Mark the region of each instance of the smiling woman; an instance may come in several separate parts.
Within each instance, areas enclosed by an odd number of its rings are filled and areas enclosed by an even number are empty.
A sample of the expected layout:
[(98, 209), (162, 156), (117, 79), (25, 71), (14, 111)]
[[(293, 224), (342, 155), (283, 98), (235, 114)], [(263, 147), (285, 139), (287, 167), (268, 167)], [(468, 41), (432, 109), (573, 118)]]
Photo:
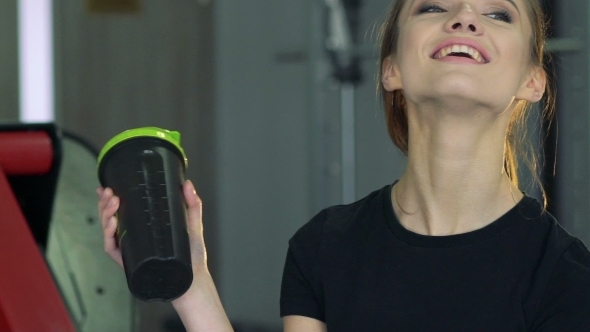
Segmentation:
[[(519, 161), (524, 162), (537, 186), (542, 192), (546, 202), (545, 193), (537, 172), (537, 156), (532, 144), (526, 141), (526, 119), (532, 103), (523, 100), (514, 110), (507, 129), (505, 159), (504, 167), (512, 182), (518, 185), (518, 171)], [(404, 96), (401, 90), (387, 91), (384, 86), (380, 84), (380, 88), (386, 115), (389, 135), (396, 146), (407, 155), (407, 142), (408, 138), (406, 109)], [(535, 0), (531, 1), (527, 0), (521, 3), (526, 16), (528, 26), (532, 28), (529, 40), (515, 49), (524, 50), (522, 45), (529, 45), (530, 62), (538, 68), (545, 66), (550, 62), (544, 60), (544, 52), (546, 36), (546, 23), (539, 3)], [(393, 6), (382, 28), (381, 65), (388, 63), (390, 56), (397, 52), (400, 29), (398, 24), (401, 11), (407, 1), (397, 1)], [(503, 1), (488, 2), (489, 9), (485, 16), (512, 24), (514, 14), (510, 12), (516, 12), (516, 17), (520, 17), (521, 10), (517, 4), (511, 0)], [(552, 85), (552, 81), (548, 79), (543, 97), (544, 110), (542, 116), (544, 121), (551, 122), (554, 113), (555, 101), (555, 91)], [(413, 1), (414, 5), (423, 4), (418, 10), (423, 13), (430, 12), (445, 12), (444, 3), (438, 2), (433, 3)], [(483, 61), (488, 62), (489, 56), (486, 51), (474, 39), (467, 39), (463, 43), (457, 42), (454, 47), (461, 44), (470, 45), (482, 56)], [(452, 38), (446, 40), (444, 46), (453, 44)], [(545, 75), (552, 74), (550, 70), (544, 68)], [(435, 58), (443, 57), (441, 53), (435, 53)], [(476, 27), (471, 24), (467, 28), (472, 29)], [(445, 56), (453, 52), (445, 51)], [(472, 54), (473, 59), (479, 60)], [(384, 75), (381, 71), (380, 78)], [(472, 10), (471, 6), (466, 10)]]
[[(543, 15), (536, 0), (397, 0), (383, 25), (379, 83), (390, 139), (408, 158), (407, 167), (401, 178), (354, 203), (326, 208), (296, 232), (290, 241), (283, 275), (280, 307), (286, 331), (590, 331), (590, 253), (581, 241), (567, 233), (536, 199), (530, 197), (518, 187), (518, 160), (528, 161), (532, 171), (536, 175), (520, 130), (532, 104), (544, 100), (546, 117), (553, 113), (553, 92), (544, 64), (545, 27)], [(200, 201), (188, 181), (183, 188), (189, 211), (189, 225), (195, 279), (188, 292), (173, 303), (189, 331), (225, 331), (231, 329), (207, 268), (204, 242), (202, 237)], [(122, 256), (114, 238), (117, 222), (115, 215), (119, 202), (110, 189), (100, 189), (99, 208), (104, 229), (105, 250), (118, 263)]]

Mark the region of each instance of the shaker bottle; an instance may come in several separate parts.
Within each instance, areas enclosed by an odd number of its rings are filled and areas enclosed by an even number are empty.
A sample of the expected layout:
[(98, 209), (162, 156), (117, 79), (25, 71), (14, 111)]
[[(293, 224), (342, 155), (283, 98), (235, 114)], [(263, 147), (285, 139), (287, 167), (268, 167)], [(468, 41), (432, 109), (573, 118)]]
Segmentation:
[(118, 222), (117, 237), (122, 256), (128, 286), (131, 293), (137, 298), (144, 301), (170, 301), (179, 297), (187, 291), (193, 279), (187, 224), (187, 213), (182, 189), (187, 165), (187, 159), (181, 146), (179, 133), (155, 127), (143, 127), (122, 132), (107, 142), (98, 156), (98, 175), (102, 187), (110, 187), (121, 200), (117, 214)]

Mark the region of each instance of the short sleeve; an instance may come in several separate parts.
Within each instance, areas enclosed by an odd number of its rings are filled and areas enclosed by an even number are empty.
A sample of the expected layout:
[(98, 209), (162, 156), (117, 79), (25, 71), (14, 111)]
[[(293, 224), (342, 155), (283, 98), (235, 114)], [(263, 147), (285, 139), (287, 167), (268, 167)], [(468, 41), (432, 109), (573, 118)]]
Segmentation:
[(576, 238), (568, 248), (557, 263), (541, 303), (533, 324), (533, 331), (542, 332), (551, 332), (555, 331), (564, 332), (585, 332), (590, 331), (590, 253), (581, 241)]
[(324, 218), (322, 213), (320, 213), (298, 231), (290, 240), (282, 278), (280, 304), (280, 311), (281, 317), (291, 315), (296, 315), (308, 317), (324, 321), (325, 319), (323, 301), (321, 294), (321, 289), (320, 282), (315, 269), (315, 265), (321, 245), (321, 238)]

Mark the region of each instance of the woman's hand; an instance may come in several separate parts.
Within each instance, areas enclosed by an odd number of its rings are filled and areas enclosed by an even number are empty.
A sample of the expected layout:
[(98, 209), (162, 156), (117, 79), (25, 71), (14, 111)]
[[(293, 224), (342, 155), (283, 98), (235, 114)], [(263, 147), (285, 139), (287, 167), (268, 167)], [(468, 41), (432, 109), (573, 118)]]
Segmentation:
[(188, 228), (192, 263), (194, 272), (199, 273), (204, 271), (208, 274), (206, 249), (203, 235), (202, 212), (202, 202), (195, 189), (191, 181), (187, 180), (184, 184), (183, 188), (183, 192), (188, 210)]
[(115, 215), (120, 203), (119, 198), (114, 195), (112, 189), (108, 188), (98, 188), (97, 193), (100, 197), (98, 205), (99, 214), (103, 231), (104, 250), (119, 266), (123, 267), (121, 252), (118, 246), (116, 235), (117, 225), (118, 221)]
[[(191, 181), (186, 181), (183, 186), (183, 192), (188, 211), (188, 227), (193, 273), (193, 283), (186, 293), (172, 303), (182, 320), (187, 331), (233, 331), (228, 318), (225, 313), (214, 284), (207, 267), (207, 258), (203, 235), (202, 218), (202, 203)], [(100, 197), (98, 205), (99, 213), (103, 230), (104, 250), (113, 260), (123, 267), (121, 252), (116, 239), (117, 219), (115, 215), (120, 203), (119, 199), (110, 188), (98, 188), (97, 193)]]
[[(194, 269), (200, 272), (204, 269), (207, 270), (206, 261), (206, 249), (204, 243), (202, 228), (202, 203), (195, 190), (191, 181), (187, 180), (183, 186), (183, 192), (188, 210), (188, 227), (192, 262)], [(117, 264), (123, 267), (121, 252), (116, 238), (116, 234), (118, 221), (115, 215), (119, 207), (120, 201), (110, 188), (98, 188), (97, 193), (100, 198), (98, 205), (99, 213), (103, 230), (104, 250)]]

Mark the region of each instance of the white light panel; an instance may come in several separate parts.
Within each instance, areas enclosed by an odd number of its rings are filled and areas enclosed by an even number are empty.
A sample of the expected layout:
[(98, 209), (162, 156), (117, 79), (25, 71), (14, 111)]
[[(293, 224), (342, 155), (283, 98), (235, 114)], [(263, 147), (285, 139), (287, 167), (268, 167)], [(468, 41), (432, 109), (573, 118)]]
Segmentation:
[(55, 117), (54, 112), (54, 84), (53, 61), (52, 15), (52, 0), (18, 0), (19, 55), (20, 117), (21, 122), (53, 122)]

